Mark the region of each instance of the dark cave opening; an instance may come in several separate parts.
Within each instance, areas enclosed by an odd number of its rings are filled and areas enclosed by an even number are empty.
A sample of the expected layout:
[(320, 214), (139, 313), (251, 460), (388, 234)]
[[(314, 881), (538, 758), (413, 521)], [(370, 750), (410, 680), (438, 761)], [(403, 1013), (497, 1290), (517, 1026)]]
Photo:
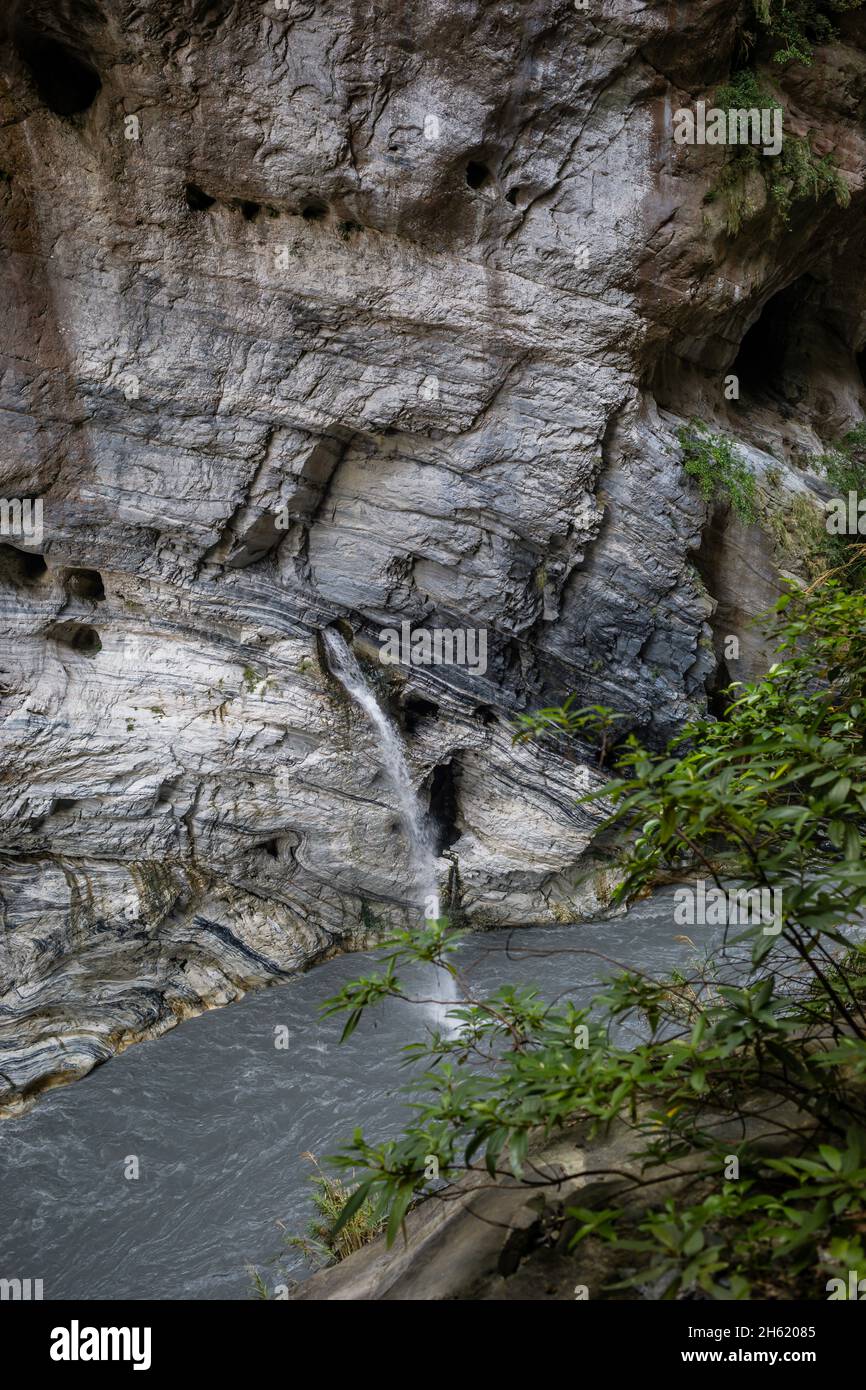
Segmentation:
[(436, 717), (439, 713), (438, 706), (434, 703), (418, 695), (409, 695), (403, 705), (404, 727), (407, 734), (412, 735), (424, 720)]
[(729, 688), (735, 678), (731, 673), (724, 659), (718, 658), (717, 666), (711, 678), (706, 681), (705, 687), (707, 699), (707, 710), (715, 719), (722, 719), (733, 698)]
[(2, 543), (0, 547), (0, 573), (18, 583), (35, 583), (47, 572), (47, 565), (43, 556), (35, 552), (23, 551), (10, 544)]
[(255, 221), (261, 210), (261, 205), (253, 201), (243, 200), (240, 205), (241, 211), (243, 216), (246, 221)]
[(103, 647), (96, 629), (88, 624), (67, 620), (51, 624), (46, 633), (49, 639), (67, 647), (83, 656), (94, 657)]
[(100, 602), (105, 599), (105, 591), (102, 577), (98, 571), (89, 569), (80, 569), (71, 571), (68, 577), (68, 585), (71, 592), (79, 597), (96, 602)]
[(17, 51), (31, 74), (39, 95), (49, 109), (62, 117), (83, 112), (91, 106), (102, 84), (99, 76), (92, 64), (71, 48), (52, 37), (25, 24), (18, 30), (15, 40)]
[(478, 705), (473, 712), (474, 717), (480, 721), (484, 726), (490, 726), (496, 723), (497, 718), (495, 710), (491, 707), (487, 705)]
[(48, 566), (43, 556), (33, 552), (19, 552), (22, 558), (21, 568), (25, 578), (33, 583), (47, 572)]
[(302, 207), (301, 214), (305, 221), (311, 222), (321, 220), (326, 216), (328, 210), (326, 205), (320, 202), (311, 202)]
[(457, 825), (457, 770), (456, 760), (451, 759), (434, 767), (430, 783), (429, 806), (429, 818), (434, 834), (434, 853), (439, 856), (459, 839), (461, 833)]
[(485, 163), (475, 160), (469, 160), (466, 166), (465, 174), (466, 182), (470, 188), (474, 190), (479, 189), (489, 182), (491, 178), (490, 170)]
[(740, 391), (754, 397), (787, 395), (785, 388), (785, 368), (790, 349), (796, 342), (799, 334), (798, 317), (802, 310), (808, 287), (805, 283), (811, 277), (803, 276), (769, 299), (761, 311), (757, 319), (745, 333), (730, 371), (738, 378)]
[(189, 182), (185, 187), (185, 197), (187, 205), (192, 211), (204, 211), (210, 208), (216, 202), (215, 198), (207, 194), (198, 186)]

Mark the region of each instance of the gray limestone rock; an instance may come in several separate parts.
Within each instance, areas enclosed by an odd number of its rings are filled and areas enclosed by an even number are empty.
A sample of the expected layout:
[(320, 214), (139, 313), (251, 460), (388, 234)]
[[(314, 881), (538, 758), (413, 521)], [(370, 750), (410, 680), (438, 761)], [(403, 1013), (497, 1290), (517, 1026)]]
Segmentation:
[[(683, 471), (676, 431), (695, 414), (738, 440), (759, 483), (765, 518), (787, 497), (821, 498), (810, 455), (863, 410), (858, 354), (866, 337), (863, 222), (866, 73), (857, 14), (811, 69), (778, 77), (799, 121), (820, 127), (853, 197), (796, 204), (786, 228), (761, 199), (736, 237), (710, 195), (725, 152), (671, 142), (671, 111), (727, 77), (739, 42), (733, 7), (717, 3), (467, 4), (357, 6), (350, 0), (12, 0), (5, 15), (0, 111), (0, 208), (6, 312), (0, 392), (0, 492), (44, 503), (41, 535), (4, 530), (0, 547), (0, 683), (4, 769), (1, 787), (0, 1102), (14, 1104), (176, 1021), (417, 917), (404, 839), (367, 724), (324, 667), (318, 633), (333, 621), (348, 625), (380, 697), (404, 729), (413, 778), (431, 813), (450, 903), (475, 925), (573, 920), (604, 907), (605, 868), (583, 881), (600, 812), (574, 803), (599, 777), (590, 751), (512, 744), (513, 715), (569, 695), (611, 706), (658, 744), (718, 688), (723, 637), (738, 635), (743, 662), (727, 679), (760, 671), (767, 651), (748, 626), (802, 559), (703, 499)], [(485, 632), (487, 667), (380, 665), (381, 631), (401, 624)], [(741, 374), (740, 400), (724, 399), (729, 372)], [(789, 348), (773, 354), (781, 321)]]

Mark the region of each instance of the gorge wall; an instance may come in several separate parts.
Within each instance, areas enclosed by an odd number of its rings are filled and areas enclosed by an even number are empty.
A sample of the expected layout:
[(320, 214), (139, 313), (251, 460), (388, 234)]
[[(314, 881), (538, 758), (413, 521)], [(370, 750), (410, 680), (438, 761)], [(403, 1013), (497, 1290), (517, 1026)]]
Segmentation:
[[(659, 743), (727, 681), (759, 672), (767, 654), (749, 621), (777, 594), (780, 573), (805, 574), (794, 521), (827, 491), (812, 458), (863, 415), (866, 20), (848, 13), (811, 64), (776, 65), (746, 1), (528, 0), (404, 0), (14, 0), (1, 24), (0, 198), (6, 311), (0, 401), (0, 493), (44, 502), (44, 534), (0, 537), (0, 690), (4, 763), (1, 786), (0, 1099), (7, 1107), (184, 1017), (368, 938), (383, 924), (412, 921), (404, 836), (382, 780), (369, 728), (327, 673), (318, 634), (339, 621), (405, 732), (415, 778), (431, 809), (452, 904), (476, 925), (575, 920), (596, 903), (580, 885), (599, 813), (574, 802), (597, 774), (554, 745), (513, 745), (513, 715), (576, 694), (624, 713), (622, 726)], [(786, 128), (832, 157), (851, 198), (796, 198), (785, 223), (760, 172), (747, 175), (738, 230), (717, 187), (730, 150), (673, 142), (672, 112), (711, 95), (749, 55), (784, 101)], [(734, 441), (757, 481), (761, 517), (749, 524), (703, 496), (683, 471), (677, 431), (695, 415)], [(379, 666), (380, 630), (403, 623), (486, 632), (488, 668)], [(722, 656), (727, 635), (739, 637), (739, 660)], [(739, 376), (739, 399), (725, 398), (728, 374)]]

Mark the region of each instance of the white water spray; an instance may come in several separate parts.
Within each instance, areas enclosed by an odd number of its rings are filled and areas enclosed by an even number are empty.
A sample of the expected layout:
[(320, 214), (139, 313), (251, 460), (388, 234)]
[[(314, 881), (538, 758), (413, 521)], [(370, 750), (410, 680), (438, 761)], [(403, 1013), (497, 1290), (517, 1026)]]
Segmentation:
[[(440, 912), (435, 854), (427, 820), (413, 787), (402, 739), (398, 731), (378, 701), (350, 647), (335, 629), (327, 629), (322, 633), (332, 672), (355, 702), (361, 707), (374, 729), (382, 766), (395, 797), (410, 841), (411, 859), (417, 887), (424, 900), (424, 917), (439, 918)], [(457, 997), (453, 978), (448, 971), (436, 968), (436, 993), (453, 1003)], [(434, 1011), (441, 1024), (445, 1022), (445, 1007), (437, 1004)]]

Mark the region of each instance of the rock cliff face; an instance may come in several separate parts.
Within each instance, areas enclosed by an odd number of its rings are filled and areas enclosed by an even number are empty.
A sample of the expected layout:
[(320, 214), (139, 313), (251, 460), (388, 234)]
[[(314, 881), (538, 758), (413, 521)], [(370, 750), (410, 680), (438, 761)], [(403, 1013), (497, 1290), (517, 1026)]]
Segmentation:
[[(477, 925), (573, 919), (593, 903), (573, 886), (590, 850), (596, 816), (573, 802), (595, 773), (555, 749), (512, 745), (512, 715), (567, 695), (612, 706), (648, 738), (662, 740), (723, 681), (759, 671), (765, 652), (747, 624), (777, 593), (779, 571), (803, 572), (793, 521), (823, 488), (808, 459), (863, 413), (865, 68), (863, 15), (850, 14), (811, 65), (771, 69), (760, 38), (755, 49), (784, 103), (787, 128), (832, 155), (852, 200), (796, 199), (784, 225), (760, 172), (750, 174), (739, 231), (713, 192), (730, 150), (673, 142), (672, 112), (711, 96), (749, 50), (747, 5), (616, 0), (374, 4), (349, 0), (13, 0), (6, 16), (0, 123), (0, 195), (6, 291), (0, 484), (4, 499), (42, 499), (45, 524), (27, 535), (4, 510), (0, 570), (0, 674), (3, 718), (0, 1081), (6, 1103), (89, 1067), (121, 1046), (415, 915), (401, 827), (384, 787), (369, 727), (329, 676), (317, 634), (333, 621), (348, 624), (381, 696), (404, 727), (416, 782), (429, 803), (452, 901)], [(758, 482), (762, 521), (748, 525), (703, 497), (683, 471), (677, 429), (696, 414), (735, 441)], [(378, 665), (381, 629), (402, 624), (486, 632), (488, 667)], [(739, 376), (739, 399), (725, 398), (728, 374)]]

